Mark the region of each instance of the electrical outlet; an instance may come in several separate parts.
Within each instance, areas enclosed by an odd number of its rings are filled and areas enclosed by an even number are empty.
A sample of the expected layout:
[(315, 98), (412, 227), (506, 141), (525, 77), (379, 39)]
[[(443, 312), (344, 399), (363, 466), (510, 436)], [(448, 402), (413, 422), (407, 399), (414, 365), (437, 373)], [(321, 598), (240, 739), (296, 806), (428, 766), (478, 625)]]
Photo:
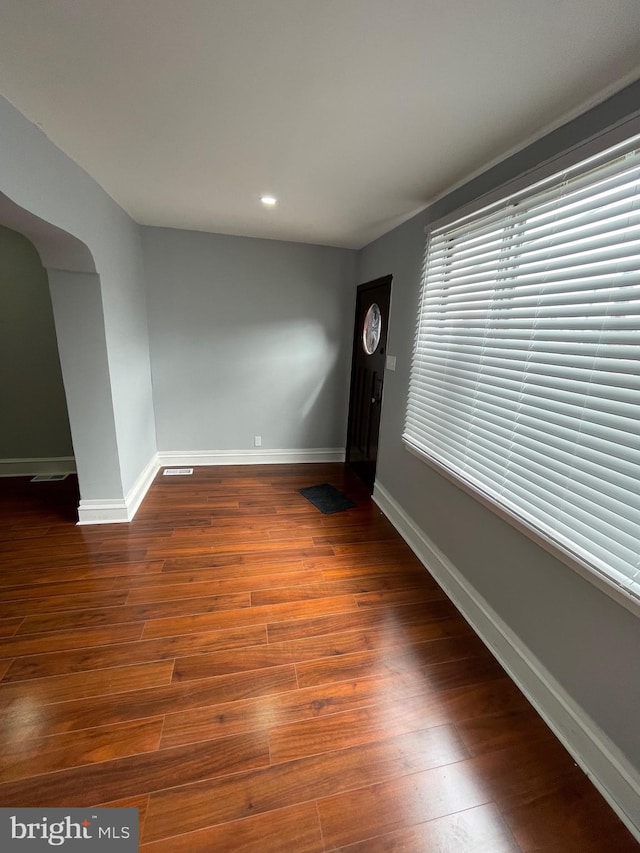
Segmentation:
[(255, 436), (254, 437), (254, 446), (257, 447), (261, 447), (262, 441), (261, 436), (257, 435)]

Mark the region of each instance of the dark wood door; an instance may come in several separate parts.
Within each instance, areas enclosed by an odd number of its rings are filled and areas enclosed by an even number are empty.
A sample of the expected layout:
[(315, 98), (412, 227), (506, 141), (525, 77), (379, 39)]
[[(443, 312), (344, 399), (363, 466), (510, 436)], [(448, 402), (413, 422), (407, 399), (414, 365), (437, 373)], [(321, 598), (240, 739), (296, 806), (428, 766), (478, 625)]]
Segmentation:
[(346, 461), (355, 473), (372, 489), (375, 478), (383, 388), (392, 275), (387, 276), (358, 286), (354, 330)]

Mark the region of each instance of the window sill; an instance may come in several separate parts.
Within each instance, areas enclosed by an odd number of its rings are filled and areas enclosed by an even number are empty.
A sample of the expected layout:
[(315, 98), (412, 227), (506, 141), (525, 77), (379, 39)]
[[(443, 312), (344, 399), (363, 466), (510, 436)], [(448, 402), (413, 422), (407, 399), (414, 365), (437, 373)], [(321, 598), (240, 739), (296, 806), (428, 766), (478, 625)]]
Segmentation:
[(597, 588), (602, 592), (635, 615), (640, 617), (640, 579), (626, 582), (638, 587), (638, 592), (620, 584), (603, 573), (600, 569), (587, 563), (504, 506), (445, 466), (403, 437), (402, 441), (406, 450), (501, 519), (507, 523)]

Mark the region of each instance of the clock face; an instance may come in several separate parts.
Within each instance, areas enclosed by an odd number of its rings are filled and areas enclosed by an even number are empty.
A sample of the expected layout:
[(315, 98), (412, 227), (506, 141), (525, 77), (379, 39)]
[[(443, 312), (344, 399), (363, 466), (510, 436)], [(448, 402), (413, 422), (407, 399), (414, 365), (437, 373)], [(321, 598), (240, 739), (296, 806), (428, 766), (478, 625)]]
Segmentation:
[(372, 355), (376, 350), (380, 340), (382, 325), (382, 320), (380, 308), (376, 303), (372, 303), (365, 316), (362, 335), (363, 347), (365, 351), (368, 355)]

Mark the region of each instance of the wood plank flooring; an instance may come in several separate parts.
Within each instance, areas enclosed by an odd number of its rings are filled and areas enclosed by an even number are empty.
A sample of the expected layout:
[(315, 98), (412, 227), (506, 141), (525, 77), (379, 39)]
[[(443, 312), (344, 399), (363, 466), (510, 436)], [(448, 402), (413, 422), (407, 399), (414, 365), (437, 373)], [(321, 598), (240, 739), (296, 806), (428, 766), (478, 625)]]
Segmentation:
[[(338, 464), (196, 468), (192, 477), (158, 477), (131, 525), (75, 526), (76, 480), (34, 484), (25, 479), (0, 480), (0, 806), (134, 806), (140, 810), (141, 849), (147, 853), (321, 853), (383, 853), (536, 851), (540, 853), (625, 853), (639, 846), (369, 498), (362, 485)], [(358, 503), (355, 509), (323, 516), (297, 492), (300, 487), (331, 482)]]

